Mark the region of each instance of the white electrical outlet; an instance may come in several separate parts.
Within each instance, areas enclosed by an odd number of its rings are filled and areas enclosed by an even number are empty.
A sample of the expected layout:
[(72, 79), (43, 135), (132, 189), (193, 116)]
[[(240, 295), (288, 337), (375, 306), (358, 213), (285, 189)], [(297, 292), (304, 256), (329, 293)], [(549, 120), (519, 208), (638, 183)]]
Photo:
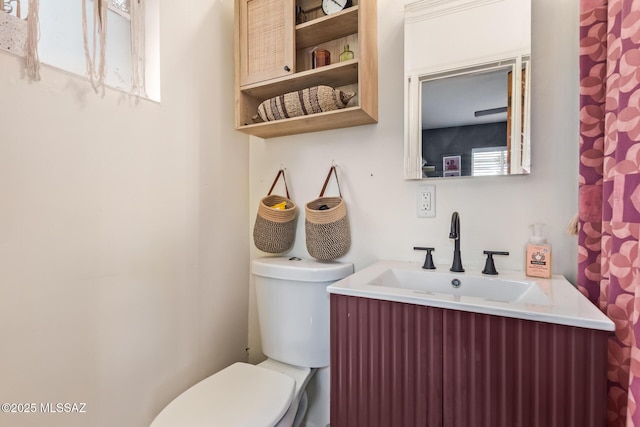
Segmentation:
[(420, 185), (417, 190), (417, 217), (435, 217), (435, 185)]

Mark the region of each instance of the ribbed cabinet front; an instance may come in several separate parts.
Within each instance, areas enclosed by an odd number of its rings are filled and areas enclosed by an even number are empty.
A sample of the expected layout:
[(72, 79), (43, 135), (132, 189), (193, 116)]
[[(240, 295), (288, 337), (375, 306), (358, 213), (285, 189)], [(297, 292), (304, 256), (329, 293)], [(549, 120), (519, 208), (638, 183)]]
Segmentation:
[(442, 309), (363, 298), (331, 295), (331, 427), (442, 426)]
[(600, 427), (606, 424), (607, 391), (606, 386), (608, 332), (532, 321), (408, 304), (331, 294), (331, 427), (410, 427), (414, 426), (481, 427), (535, 427), (544, 426), (573, 427)]

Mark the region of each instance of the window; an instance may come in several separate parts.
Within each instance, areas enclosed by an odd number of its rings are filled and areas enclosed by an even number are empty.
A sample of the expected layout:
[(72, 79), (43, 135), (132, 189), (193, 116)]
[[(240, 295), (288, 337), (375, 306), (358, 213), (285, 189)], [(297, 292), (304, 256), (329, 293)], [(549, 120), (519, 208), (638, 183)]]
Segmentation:
[(117, 12), (129, 15), (130, 11), (129, 7), (129, 0), (109, 0), (109, 9), (113, 10)]
[(472, 176), (482, 176), (503, 175), (508, 174), (507, 149), (504, 145), (503, 147), (492, 147), (472, 148)]
[[(111, 87), (160, 101), (159, 60), (159, 0), (108, 0), (106, 43), (105, 55), (106, 59), (106, 70), (105, 85)], [(39, 31), (38, 54), (41, 63), (82, 76), (88, 77), (83, 37), (82, 1), (60, 1), (39, 0)], [(28, 14), (29, 0), (1, 0), (4, 12), (0, 12), (0, 48), (23, 56), (27, 25), (24, 21)], [(132, 26), (131, 1), (138, 1), (142, 8), (142, 26), (144, 32), (142, 37), (135, 37), (134, 42), (142, 43), (143, 63), (140, 67), (145, 83), (145, 88), (137, 93), (131, 90), (137, 80), (132, 82), (133, 68), (139, 65), (132, 62)], [(87, 34), (90, 53), (97, 62), (99, 55), (99, 43), (96, 44), (98, 51), (93, 54), (93, 8), (99, 0), (86, 0)], [(23, 30), (25, 34), (15, 35)]]

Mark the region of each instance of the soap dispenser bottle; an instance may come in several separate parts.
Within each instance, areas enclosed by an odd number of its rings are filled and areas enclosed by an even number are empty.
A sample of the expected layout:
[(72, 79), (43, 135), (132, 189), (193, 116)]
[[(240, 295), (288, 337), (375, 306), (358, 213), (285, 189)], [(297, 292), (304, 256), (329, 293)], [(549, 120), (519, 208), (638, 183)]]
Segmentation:
[(547, 243), (547, 239), (544, 236), (544, 224), (537, 223), (531, 225), (532, 234), (526, 247), (526, 256), (525, 260), (526, 264), (525, 268), (527, 276), (543, 278), (550, 278), (552, 274), (552, 260), (551, 245)]

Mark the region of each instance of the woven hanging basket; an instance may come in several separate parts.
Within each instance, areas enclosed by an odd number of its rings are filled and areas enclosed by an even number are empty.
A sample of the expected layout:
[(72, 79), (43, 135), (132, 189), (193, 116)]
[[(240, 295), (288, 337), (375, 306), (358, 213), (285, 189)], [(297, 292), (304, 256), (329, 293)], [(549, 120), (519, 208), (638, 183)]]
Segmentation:
[[(259, 205), (253, 232), (254, 244), (260, 250), (268, 253), (279, 254), (290, 250), (294, 243), (297, 219), (297, 206), (289, 199), (288, 188), (286, 197), (271, 194), (280, 176), (284, 177), (284, 171), (280, 170), (270, 190), (268, 195), (262, 198)], [(284, 210), (277, 209), (272, 207), (283, 202), (287, 203)]]
[(350, 225), (346, 205), (340, 193), (340, 197), (323, 197), (325, 190), (332, 173), (338, 178), (334, 168), (332, 166), (319, 197), (306, 204), (305, 209), (305, 229), (307, 250), (312, 257), (321, 260), (333, 260), (346, 254), (351, 247), (351, 240)]

